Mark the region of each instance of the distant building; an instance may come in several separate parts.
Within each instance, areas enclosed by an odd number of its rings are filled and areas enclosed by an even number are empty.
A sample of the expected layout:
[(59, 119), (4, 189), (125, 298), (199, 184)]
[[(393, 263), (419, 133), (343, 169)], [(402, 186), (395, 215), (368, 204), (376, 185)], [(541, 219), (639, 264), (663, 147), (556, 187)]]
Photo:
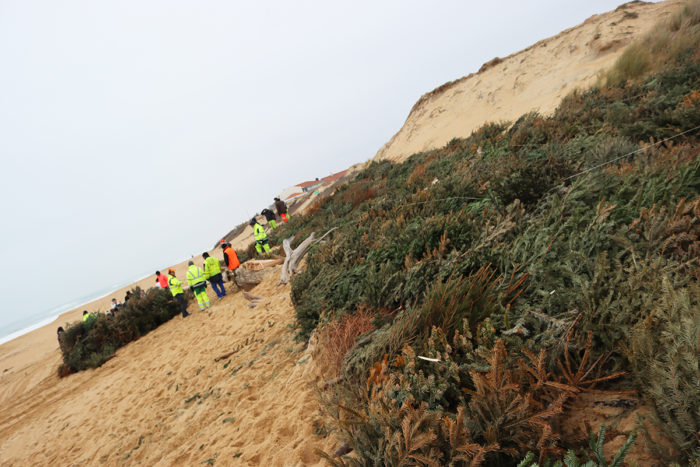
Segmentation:
[(280, 192), (279, 197), (281, 199), (286, 201), (299, 195), (299, 194), (303, 194), (303, 191), (301, 187), (297, 185), (296, 185), (286, 188)]
[(322, 182), (327, 184), (331, 183), (344, 176), (347, 172), (347, 170), (343, 170), (343, 171), (330, 175), (321, 179)]
[(317, 180), (304, 182), (298, 185), (302, 190), (304, 192), (313, 192), (316, 188), (320, 187), (324, 183), (322, 180), (316, 179)]
[(302, 192), (291, 193), (288, 197), (284, 198), (280, 198), (284, 200), (282, 201), (288, 202), (292, 200), (294, 200), (307, 194), (308, 193)]
[(289, 201), (297, 198), (314, 191), (325, 184), (329, 184), (344, 176), (347, 172), (347, 170), (339, 172), (323, 178), (310, 181), (303, 182), (293, 186), (286, 188), (280, 193), (279, 198), (285, 201)]

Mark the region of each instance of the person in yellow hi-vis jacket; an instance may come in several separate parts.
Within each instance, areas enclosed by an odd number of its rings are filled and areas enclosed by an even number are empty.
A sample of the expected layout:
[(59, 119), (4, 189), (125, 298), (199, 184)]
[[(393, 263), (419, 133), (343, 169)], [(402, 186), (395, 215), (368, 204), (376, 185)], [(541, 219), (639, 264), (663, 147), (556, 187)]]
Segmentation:
[(263, 248), (266, 253), (270, 253), (271, 249), (268, 243), (267, 236), (263, 227), (259, 224), (255, 218), (251, 218), (250, 224), (253, 228), (256, 241), (255, 247), (258, 254), (262, 254)]
[(189, 261), (186, 275), (187, 283), (192, 289), (197, 300), (200, 310), (202, 310), (210, 308), (210, 301), (206, 292), (206, 277), (204, 271), (193, 263), (193, 261)]
[(170, 268), (168, 271), (168, 279), (169, 289), (180, 307), (183, 319), (184, 318), (190, 315), (186, 310), (187, 304), (184, 295), (184, 291), (182, 287), (182, 281), (176, 278), (174, 269)]
[(220, 265), (220, 261), (216, 258), (211, 256), (206, 252), (202, 255), (204, 259), (204, 270), (205, 276), (212, 286), (218, 298), (223, 298), (226, 294), (225, 288), (224, 288)]

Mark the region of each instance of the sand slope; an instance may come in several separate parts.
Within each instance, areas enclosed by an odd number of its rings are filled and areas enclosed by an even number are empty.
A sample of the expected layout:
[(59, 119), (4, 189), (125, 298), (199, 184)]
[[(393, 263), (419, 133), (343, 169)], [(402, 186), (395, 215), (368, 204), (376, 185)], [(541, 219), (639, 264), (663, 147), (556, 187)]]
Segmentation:
[(611, 12), (593, 16), (580, 25), (566, 30), (553, 37), (541, 41), (494, 64), (485, 64), (479, 72), (445, 84), (421, 97), (412, 109), (403, 127), (376, 154), (375, 159), (404, 160), (412, 154), (441, 147), (455, 137), (467, 137), (486, 122), (514, 121), (523, 114), (533, 110), (546, 114), (553, 112), (562, 98), (577, 88), (584, 89), (594, 84), (600, 71), (608, 69), (622, 53), (626, 45), (648, 32), (656, 22), (669, 15), (683, 3), (677, 0), (668, 0), (660, 3), (628, 3)]
[[(206, 461), (221, 465), (308, 465), (321, 464), (313, 449), (333, 450), (333, 438), (315, 435), (315, 422), (319, 421), (312, 384), (313, 361), (303, 345), (295, 342), (290, 327), (294, 316), (287, 286), (274, 286), (279, 277), (279, 266), (272, 269), (253, 293), (268, 298), (252, 310), (239, 292), (217, 302), (212, 317), (198, 311), (184, 320), (178, 317), (118, 351), (117, 356), (98, 369), (85, 371), (60, 380), (54, 373), (61, 359), (57, 350), (48, 358), (15, 375), (15, 385), (34, 373), (49, 374), (30, 390), (3, 401), (0, 406), (0, 457), (3, 465), (119, 465), (142, 463), (146, 465), (198, 465)], [(236, 349), (241, 349), (228, 358), (215, 362), (215, 358)], [(7, 387), (4, 377), (0, 382), (3, 393)]]

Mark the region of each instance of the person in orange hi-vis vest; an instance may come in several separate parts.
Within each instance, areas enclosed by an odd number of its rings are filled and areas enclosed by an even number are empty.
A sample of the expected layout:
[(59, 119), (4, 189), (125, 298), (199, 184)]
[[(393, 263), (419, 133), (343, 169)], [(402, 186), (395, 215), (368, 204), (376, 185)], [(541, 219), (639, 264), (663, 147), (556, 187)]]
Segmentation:
[(239, 267), (240, 263), (236, 253), (229, 243), (225, 243), (220, 246), (223, 250), (225, 264), (227, 265), (228, 269), (232, 271)]
[(169, 286), (168, 279), (166, 275), (165, 274), (161, 274), (160, 271), (156, 271), (156, 282), (160, 288), (167, 289)]

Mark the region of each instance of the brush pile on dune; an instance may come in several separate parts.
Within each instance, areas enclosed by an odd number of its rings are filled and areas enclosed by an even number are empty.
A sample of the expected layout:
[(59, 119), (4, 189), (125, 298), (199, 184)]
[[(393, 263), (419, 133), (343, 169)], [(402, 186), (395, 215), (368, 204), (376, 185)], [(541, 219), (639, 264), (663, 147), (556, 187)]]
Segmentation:
[(286, 228), (293, 233), (337, 227), (327, 242), (310, 252), (306, 268), (291, 284), (301, 336), (317, 335), (333, 359), (323, 403), (337, 433), (352, 452), (329, 460), (336, 465), (496, 465), (500, 466), (579, 465), (593, 458), (596, 465), (618, 465), (627, 457), (641, 465), (692, 465), (700, 459), (700, 374), (697, 356), (700, 351), (700, 269), (696, 259), (700, 250), (700, 2), (694, 1), (626, 50), (601, 86), (567, 96), (550, 117), (528, 112), (511, 124), (488, 122), (467, 138), (455, 138), (440, 149), (414, 154), (403, 162), (373, 161), (357, 177)]

